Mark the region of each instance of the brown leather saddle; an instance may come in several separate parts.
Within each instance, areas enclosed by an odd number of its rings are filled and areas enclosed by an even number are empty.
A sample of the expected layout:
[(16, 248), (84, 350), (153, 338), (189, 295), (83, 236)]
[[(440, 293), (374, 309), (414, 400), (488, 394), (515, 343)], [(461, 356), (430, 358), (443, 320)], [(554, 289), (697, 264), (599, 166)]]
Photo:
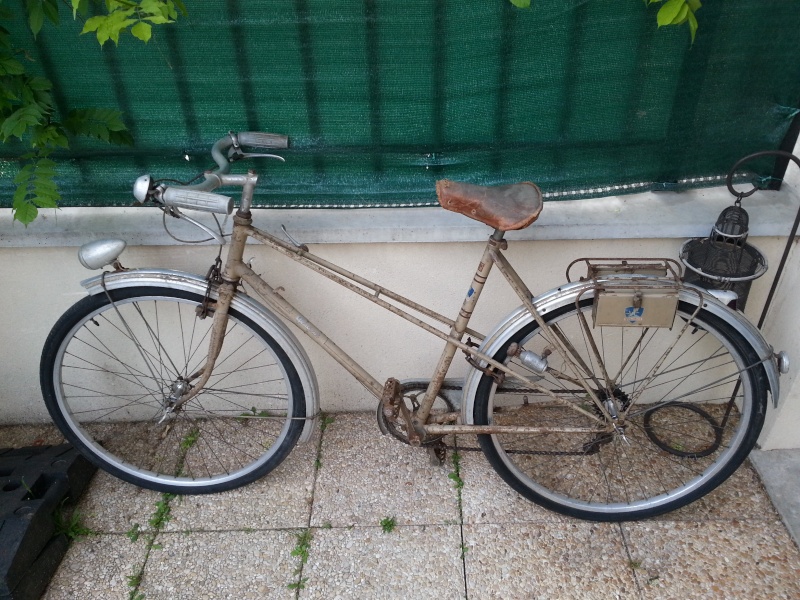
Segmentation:
[(502, 231), (524, 229), (537, 219), (542, 209), (542, 195), (540, 189), (534, 183), (526, 182), (501, 186), (483, 186), (447, 180), (439, 180), (436, 185), (438, 200), (443, 208), (459, 213)]

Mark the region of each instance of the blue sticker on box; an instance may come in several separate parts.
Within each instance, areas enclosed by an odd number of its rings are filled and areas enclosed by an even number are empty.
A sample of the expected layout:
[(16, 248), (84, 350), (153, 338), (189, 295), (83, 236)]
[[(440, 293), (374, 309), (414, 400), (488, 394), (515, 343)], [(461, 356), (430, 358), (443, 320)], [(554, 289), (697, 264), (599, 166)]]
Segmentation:
[(625, 318), (629, 323), (634, 324), (638, 324), (642, 322), (644, 310), (643, 307), (638, 308), (632, 307), (627, 307), (625, 310)]

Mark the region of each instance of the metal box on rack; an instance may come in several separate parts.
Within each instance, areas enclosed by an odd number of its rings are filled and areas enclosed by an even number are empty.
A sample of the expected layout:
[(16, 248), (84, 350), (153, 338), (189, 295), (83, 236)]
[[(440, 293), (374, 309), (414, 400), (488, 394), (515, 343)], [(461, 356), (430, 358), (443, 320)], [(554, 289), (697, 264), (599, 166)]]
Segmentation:
[(677, 309), (681, 272), (680, 265), (674, 259), (660, 258), (581, 258), (572, 262), (567, 269), (567, 280), (572, 281), (571, 274), (572, 268), (583, 263), (586, 267), (586, 276), (581, 277), (581, 281), (592, 280), (598, 282), (595, 290), (592, 316), (594, 326), (672, 328)]
[(594, 326), (649, 327), (672, 328), (677, 308), (678, 298), (677, 292), (666, 290), (615, 290), (611, 291), (607, 290), (600, 290), (595, 293), (595, 299), (593, 309), (593, 318)]

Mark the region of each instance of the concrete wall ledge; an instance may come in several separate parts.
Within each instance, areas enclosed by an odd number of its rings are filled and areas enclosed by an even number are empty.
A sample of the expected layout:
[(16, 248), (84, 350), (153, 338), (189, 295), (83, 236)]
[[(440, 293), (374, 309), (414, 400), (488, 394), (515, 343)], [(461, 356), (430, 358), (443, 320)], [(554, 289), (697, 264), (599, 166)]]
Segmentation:
[[(733, 203), (733, 198), (724, 186), (677, 193), (651, 192), (594, 199), (546, 202), (540, 219), (526, 230), (509, 233), (508, 239), (545, 240), (637, 239), (702, 237), (707, 235), (721, 210)], [(254, 225), (280, 236), (280, 225), (284, 225), (295, 238), (305, 243), (454, 242), (483, 241), (489, 232), (485, 225), (437, 207), (422, 208), (370, 209), (254, 209)], [(95, 239), (114, 237), (125, 239), (130, 245), (164, 246), (180, 244), (165, 233), (162, 224), (162, 213), (153, 207), (137, 207), (119, 208), (65, 208), (55, 211), (42, 211), (39, 218), (27, 228), (11, 221), (11, 209), (0, 209), (0, 247), (72, 247)], [(787, 236), (798, 207), (796, 188), (786, 186), (781, 192), (758, 192), (742, 202), (750, 215), (750, 236)], [(199, 230), (169, 217), (170, 230), (183, 239), (199, 239), (205, 236)], [(214, 224), (208, 215), (200, 215), (206, 223)]]

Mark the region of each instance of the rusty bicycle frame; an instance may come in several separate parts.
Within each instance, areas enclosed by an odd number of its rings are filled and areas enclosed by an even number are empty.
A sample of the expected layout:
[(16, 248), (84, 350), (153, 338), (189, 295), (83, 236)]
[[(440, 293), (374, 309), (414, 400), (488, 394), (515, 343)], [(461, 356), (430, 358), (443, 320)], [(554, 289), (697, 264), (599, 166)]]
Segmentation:
[[(209, 379), (222, 346), (230, 304), (241, 281), (249, 285), (268, 306), (282, 317), (293, 323), (341, 365), (374, 396), (380, 400), (386, 417), (404, 419), (411, 445), (421, 445), (427, 436), (455, 433), (472, 433), (476, 434), (561, 432), (568, 433), (596, 433), (613, 431), (614, 425), (607, 409), (581, 374), (582, 368), (573, 358), (575, 352), (569, 341), (554, 333), (534, 307), (531, 292), (502, 253), (507, 247), (504, 231), (496, 229), (488, 240), (457, 318), (452, 320), (313, 254), (304, 245), (288, 243), (252, 226), (250, 207), (258, 176), (252, 170), (245, 175), (219, 174), (220, 184), (242, 186), (242, 201), (234, 217), (230, 246), (221, 274), (222, 282), (218, 288), (218, 299), (213, 306), (214, 317), (208, 357), (205, 365), (188, 379), (198, 381), (176, 403), (174, 411), (198, 394)], [(403, 401), (399, 382), (393, 378), (382, 384), (331, 340), (316, 326), (249, 267), (242, 259), (248, 238), (253, 238), (446, 342), (419, 408), (411, 413)], [(465, 334), (480, 340), (483, 335), (467, 327), (488, 276), (495, 265), (536, 321), (554, 352), (559, 353), (572, 373), (559, 373), (559, 377), (581, 386), (597, 408), (597, 414), (561, 399), (558, 395), (462, 341)], [(582, 414), (597, 424), (596, 428), (545, 427), (455, 424), (458, 413), (436, 414), (435, 421), (428, 423), (432, 408), (457, 350), (467, 353), (473, 365), (496, 378), (510, 377)], [(388, 301), (384, 297), (449, 327), (449, 332), (442, 331)]]

